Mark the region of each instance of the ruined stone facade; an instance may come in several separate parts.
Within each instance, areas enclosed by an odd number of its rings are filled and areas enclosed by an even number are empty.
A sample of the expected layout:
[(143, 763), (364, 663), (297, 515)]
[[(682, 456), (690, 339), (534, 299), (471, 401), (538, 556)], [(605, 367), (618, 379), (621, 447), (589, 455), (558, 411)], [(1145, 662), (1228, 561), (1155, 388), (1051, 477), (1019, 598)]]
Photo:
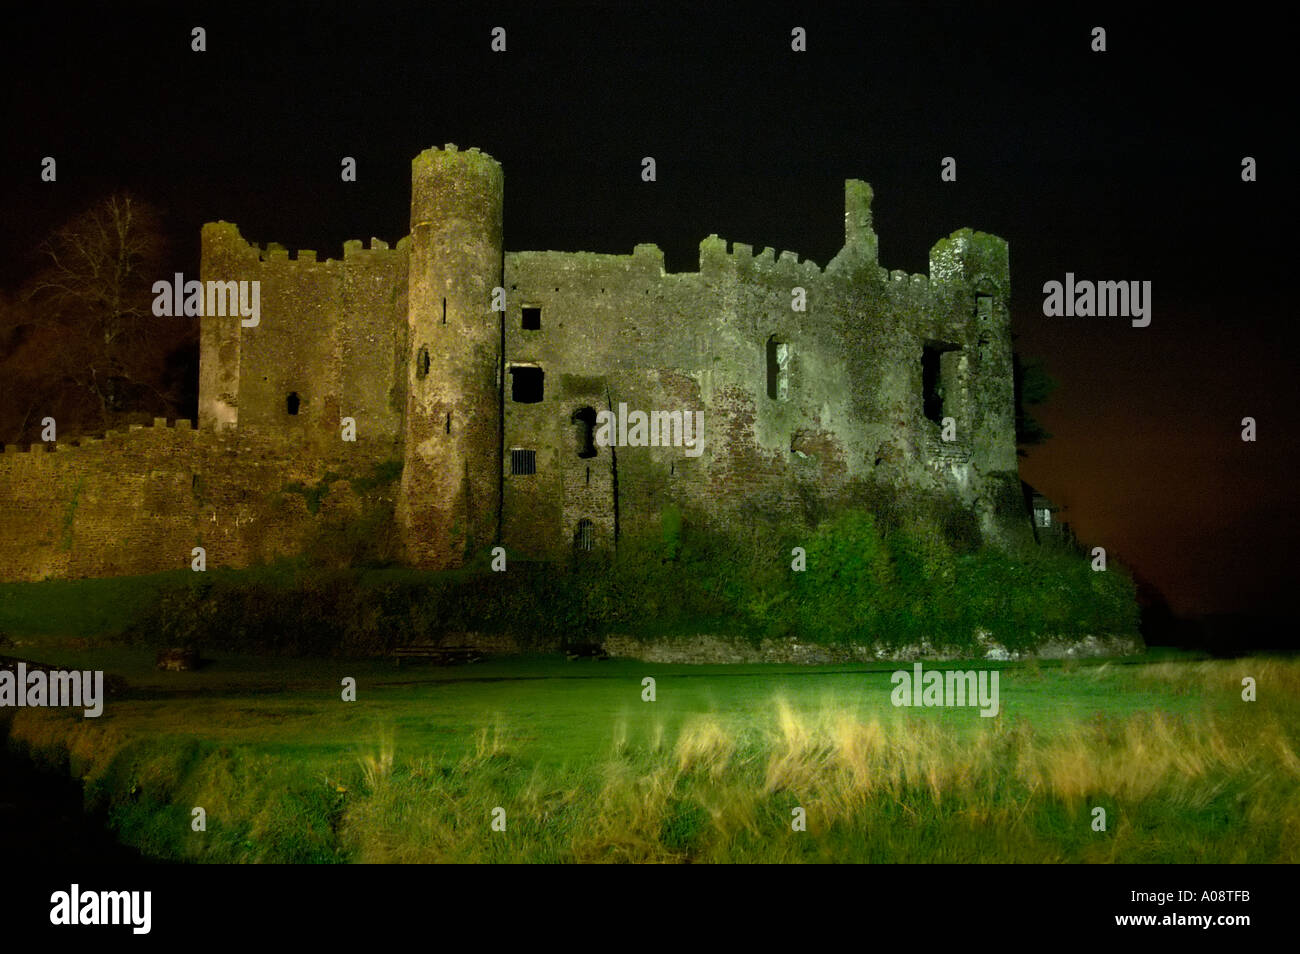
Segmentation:
[[(625, 533), (660, 527), (666, 510), (724, 530), (764, 523), (806, 524), (875, 483), (918, 498), (947, 500), (974, 516), (986, 540), (1002, 545), (1031, 536), (1018, 477), (1015, 445), (1007, 245), (995, 236), (963, 229), (933, 246), (928, 276), (887, 271), (878, 264), (869, 185), (847, 181), (844, 247), (827, 266), (709, 236), (701, 244), (698, 272), (667, 273), (658, 247), (640, 244), (629, 255), (503, 250), (503, 169), (485, 153), (449, 147), (424, 151), (413, 162), (410, 235), (395, 244), (346, 242), (342, 260), (318, 261), (314, 252), (250, 245), (229, 222), (203, 227), (201, 280), (261, 282), (261, 320), (251, 328), (232, 317), (202, 317), (199, 427), (148, 429), (53, 454), (9, 448), (0, 457), (0, 502), (10, 516), (0, 561), (3, 579), (132, 572), (186, 566), (194, 540), (216, 540), (209, 557), (215, 565), (238, 565), (296, 550), (316, 513), (294, 498), (275, 507), (264, 499), (279, 488), (325, 486), (325, 507), (348, 507), (347, 479), (388, 462), (401, 462), (391, 501), (409, 563), (434, 568), (459, 565), (471, 553), (500, 542), (512, 556), (557, 560), (577, 549), (610, 550)], [(603, 446), (594, 438), (598, 413), (703, 413), (702, 446)], [(100, 549), (79, 557), (67, 543), (80, 532)], [(355, 421), (356, 442), (340, 439), (347, 418)]]

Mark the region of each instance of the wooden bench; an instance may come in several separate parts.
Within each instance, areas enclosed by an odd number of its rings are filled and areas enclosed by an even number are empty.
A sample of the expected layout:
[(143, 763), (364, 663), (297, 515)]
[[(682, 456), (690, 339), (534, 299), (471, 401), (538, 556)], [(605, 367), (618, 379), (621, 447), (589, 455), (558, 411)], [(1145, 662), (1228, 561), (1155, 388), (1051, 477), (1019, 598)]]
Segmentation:
[(440, 665), (468, 664), (478, 661), (482, 655), (480, 651), (471, 647), (457, 646), (444, 646), (437, 644), (413, 644), (413, 645), (397, 647), (393, 652), (395, 662), (399, 669), (404, 659), (428, 659)]

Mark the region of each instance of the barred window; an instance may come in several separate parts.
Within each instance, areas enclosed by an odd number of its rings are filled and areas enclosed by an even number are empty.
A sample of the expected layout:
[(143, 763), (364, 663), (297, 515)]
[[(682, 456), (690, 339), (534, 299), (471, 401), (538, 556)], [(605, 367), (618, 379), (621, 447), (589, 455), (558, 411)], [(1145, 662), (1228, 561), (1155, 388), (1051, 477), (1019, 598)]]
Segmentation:
[(534, 475), (536, 471), (536, 451), (531, 449), (511, 449), (511, 475)]
[(574, 546), (577, 551), (590, 551), (594, 549), (595, 537), (595, 530), (593, 522), (583, 517), (577, 524), (574, 536)]

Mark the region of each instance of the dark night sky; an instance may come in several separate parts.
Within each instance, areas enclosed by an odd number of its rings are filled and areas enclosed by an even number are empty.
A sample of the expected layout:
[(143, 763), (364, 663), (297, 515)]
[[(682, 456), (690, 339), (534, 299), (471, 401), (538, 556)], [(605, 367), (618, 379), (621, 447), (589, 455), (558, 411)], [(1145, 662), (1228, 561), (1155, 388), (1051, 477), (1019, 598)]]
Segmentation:
[[(872, 182), (882, 265), (925, 272), (932, 242), (967, 224), (1010, 241), (1017, 350), (1042, 360), (1061, 385), (1040, 416), (1055, 436), (1023, 461), (1022, 476), (1061, 504), (1082, 537), (1132, 565), (1182, 611), (1281, 610), (1295, 583), (1294, 309), (1282, 297), (1292, 271), (1293, 99), (1273, 75), (1291, 62), (1290, 29), (1257, 7), (1211, 19), (1184, 13), (1175, 21), (1091, 3), (1072, 10), (880, 3), (717, 12), (714, 6), (577, 4), (560, 7), (421, 3), (271, 8), (118, 4), (78, 13), (56, 4), (8, 21), (0, 49), (7, 96), (0, 196), (4, 213), (0, 284), (11, 291), (32, 267), (34, 241), (103, 194), (127, 186), (166, 210), (178, 267), (196, 274), (200, 224), (221, 218), (238, 223), (246, 238), (339, 256), (344, 239), (406, 234), (410, 158), (429, 145), (480, 146), (506, 169), (506, 248), (629, 252), (637, 242), (658, 242), (671, 270), (694, 270), (704, 235), (793, 250), (824, 265), (842, 244), (844, 178)], [(1081, 278), (1152, 281), (1155, 317), (1145, 330), (1121, 320), (1043, 318), (1041, 285), (1070, 271)], [(790, 28), (808, 28), (809, 52), (789, 52)], [(58, 183), (39, 182), (40, 158), (57, 157)], [(489, 30), (507, 27), (508, 53), (490, 53)], [(1089, 51), (1091, 27), (1107, 27), (1109, 52)], [(340, 157), (357, 158), (359, 182), (340, 182)], [(190, 27), (208, 29), (208, 52), (190, 52)], [(940, 182), (940, 157), (957, 158), (958, 182)], [(1259, 182), (1240, 182), (1240, 159), (1258, 159)], [(657, 158), (658, 182), (640, 182), (640, 158)], [(1240, 419), (1258, 419), (1258, 443), (1240, 441)]]

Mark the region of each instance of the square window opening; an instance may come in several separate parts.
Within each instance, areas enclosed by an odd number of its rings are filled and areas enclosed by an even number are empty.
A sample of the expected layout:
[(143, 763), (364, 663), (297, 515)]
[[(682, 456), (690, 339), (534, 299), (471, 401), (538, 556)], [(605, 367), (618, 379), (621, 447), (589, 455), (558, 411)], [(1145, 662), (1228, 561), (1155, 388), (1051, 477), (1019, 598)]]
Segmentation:
[(517, 403), (539, 403), (543, 400), (544, 386), (544, 372), (540, 367), (532, 366), (514, 366), (509, 369), (512, 377), (512, 385), (511, 392), (512, 400)]

